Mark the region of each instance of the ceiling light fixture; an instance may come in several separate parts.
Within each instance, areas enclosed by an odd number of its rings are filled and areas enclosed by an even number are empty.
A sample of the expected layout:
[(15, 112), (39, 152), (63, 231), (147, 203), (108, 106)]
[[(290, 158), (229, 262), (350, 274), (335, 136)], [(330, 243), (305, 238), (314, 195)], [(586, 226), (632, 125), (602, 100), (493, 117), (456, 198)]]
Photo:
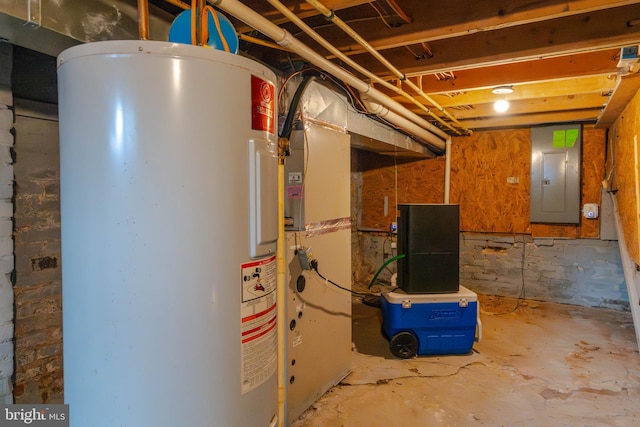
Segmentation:
[(493, 94), (500, 94), (498, 95), (510, 94), (514, 92), (513, 87), (510, 85), (505, 85), (503, 86), (499, 86), (494, 88), (492, 91)]
[(501, 99), (494, 102), (494, 110), (499, 113), (503, 113), (507, 111), (509, 108), (509, 103), (506, 99)]

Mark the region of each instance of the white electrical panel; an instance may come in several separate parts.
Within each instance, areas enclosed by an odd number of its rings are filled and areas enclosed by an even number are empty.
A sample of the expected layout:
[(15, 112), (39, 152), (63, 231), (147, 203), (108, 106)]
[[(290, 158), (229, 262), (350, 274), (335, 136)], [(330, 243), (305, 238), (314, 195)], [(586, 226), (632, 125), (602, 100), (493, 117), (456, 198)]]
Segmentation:
[(579, 223), (580, 213), (580, 167), (582, 128), (581, 124), (566, 124), (532, 128), (531, 133), (531, 179), (530, 218), (531, 222), (548, 223)]

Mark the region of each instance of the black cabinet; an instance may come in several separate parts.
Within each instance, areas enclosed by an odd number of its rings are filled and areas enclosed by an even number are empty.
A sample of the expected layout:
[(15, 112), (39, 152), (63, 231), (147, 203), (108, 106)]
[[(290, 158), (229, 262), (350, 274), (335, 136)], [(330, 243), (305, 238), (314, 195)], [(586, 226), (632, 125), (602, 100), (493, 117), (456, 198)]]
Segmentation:
[(398, 253), (406, 256), (398, 260), (398, 286), (408, 293), (449, 293), (458, 292), (459, 288), (459, 205), (429, 204), (402, 204), (397, 206), (399, 210), (398, 225)]

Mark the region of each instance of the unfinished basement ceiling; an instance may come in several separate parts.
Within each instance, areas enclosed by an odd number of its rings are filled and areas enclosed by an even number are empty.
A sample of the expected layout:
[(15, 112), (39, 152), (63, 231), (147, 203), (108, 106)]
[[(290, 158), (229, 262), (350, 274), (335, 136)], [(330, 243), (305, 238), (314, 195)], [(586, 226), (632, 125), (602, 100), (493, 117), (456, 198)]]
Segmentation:
[[(419, 0), (321, 0), (321, 4), (343, 21), (382, 55), (397, 70), (391, 71), (318, 10), (313, 1), (299, 0), (282, 0), (283, 4), (310, 27), (351, 59), (381, 78), (413, 95), (430, 110), (431, 114), (391, 90), (373, 81), (373, 86), (452, 135), (483, 129), (512, 128), (564, 122), (580, 122), (606, 127), (612, 123), (640, 86), (637, 66), (619, 67), (621, 48), (640, 44), (640, 1), (584, 0), (559, 1), (495, 0), (476, 2), (461, 0), (438, 2)], [(245, 4), (365, 81), (372, 80), (335, 57), (265, 0), (242, 0)], [(240, 50), (282, 70), (292, 71), (304, 66), (297, 54), (242, 41)], [(269, 40), (232, 16), (237, 31), (243, 35)], [(493, 103), (500, 98), (510, 101), (509, 111), (501, 114), (494, 112)], [(163, 0), (153, 0), (153, 4), (175, 13), (176, 7)], [(514, 92), (497, 96), (491, 91), (498, 86), (510, 86)], [(404, 76), (427, 95), (429, 100), (417, 94), (403, 80)]]
[[(453, 125), (459, 131), (518, 127), (561, 122), (599, 123), (602, 127), (609, 125), (640, 86), (635, 67), (629, 70), (618, 67), (622, 47), (640, 44), (640, 1), (582, 0), (561, 1), (495, 0), (476, 2), (461, 0), (438, 2), (419, 0), (322, 0), (323, 4), (380, 52), (387, 60), (455, 118), (463, 126)], [(411, 89), (350, 37), (305, 0), (284, 0), (284, 4), (319, 34), (368, 70), (411, 93)], [(333, 56), (285, 18), (265, 0), (244, 0), (246, 4), (329, 58)], [(241, 47), (252, 55), (281, 69), (296, 65), (296, 55), (243, 42)], [(408, 101), (378, 84), (374, 86), (449, 133), (456, 134)], [(510, 101), (510, 110), (498, 115), (493, 109), (493, 102), (502, 97)], [(492, 88), (512, 85), (513, 93), (501, 96), (492, 93)], [(238, 32), (261, 37), (242, 23), (234, 20)], [(453, 122), (418, 95), (419, 100), (449, 124)]]
[[(640, 1), (616, 0), (487, 0), (482, 2), (465, 0), (430, 1), (420, 0), (322, 0), (318, 1), (355, 31), (394, 66), (393, 72), (317, 10), (313, 0), (282, 0), (283, 5), (351, 59), (380, 78), (412, 95), (426, 108), (420, 107), (346, 64), (307, 35), (271, 5), (272, 0), (242, 0), (241, 2), (291, 33), (300, 40), (451, 135), (486, 129), (526, 127), (559, 122), (580, 122), (605, 127), (611, 124), (640, 86), (638, 66), (622, 67), (618, 66), (622, 47), (640, 45)], [(25, 2), (15, 0), (0, 4), (0, 37), (9, 42), (53, 55), (75, 43), (110, 39), (137, 38), (137, 2), (133, 0), (40, 0)], [(294, 53), (246, 41), (250, 38), (272, 41), (228, 13), (241, 37), (240, 54), (254, 57), (287, 74), (305, 67), (305, 62)], [(172, 19), (191, 4), (189, 0), (149, 0), (151, 39), (164, 40)], [(497, 114), (492, 104), (501, 97), (512, 103), (507, 113)], [(499, 86), (512, 86), (513, 93), (497, 96), (491, 90)], [(428, 99), (415, 93), (403, 77), (422, 90)], [(224, 10), (225, 0), (218, 0)]]

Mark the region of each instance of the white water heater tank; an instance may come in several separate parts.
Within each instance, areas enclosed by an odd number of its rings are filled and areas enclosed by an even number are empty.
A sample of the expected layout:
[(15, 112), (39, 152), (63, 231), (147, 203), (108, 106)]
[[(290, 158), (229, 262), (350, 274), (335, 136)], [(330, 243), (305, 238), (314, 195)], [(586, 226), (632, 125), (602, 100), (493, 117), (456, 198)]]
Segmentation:
[(66, 50), (58, 57), (61, 193), (64, 372), (64, 394), (73, 427), (269, 426), (277, 423), (276, 250), (277, 228), (277, 155), (275, 74), (252, 60), (212, 49), (157, 41), (109, 41), (80, 45)]

